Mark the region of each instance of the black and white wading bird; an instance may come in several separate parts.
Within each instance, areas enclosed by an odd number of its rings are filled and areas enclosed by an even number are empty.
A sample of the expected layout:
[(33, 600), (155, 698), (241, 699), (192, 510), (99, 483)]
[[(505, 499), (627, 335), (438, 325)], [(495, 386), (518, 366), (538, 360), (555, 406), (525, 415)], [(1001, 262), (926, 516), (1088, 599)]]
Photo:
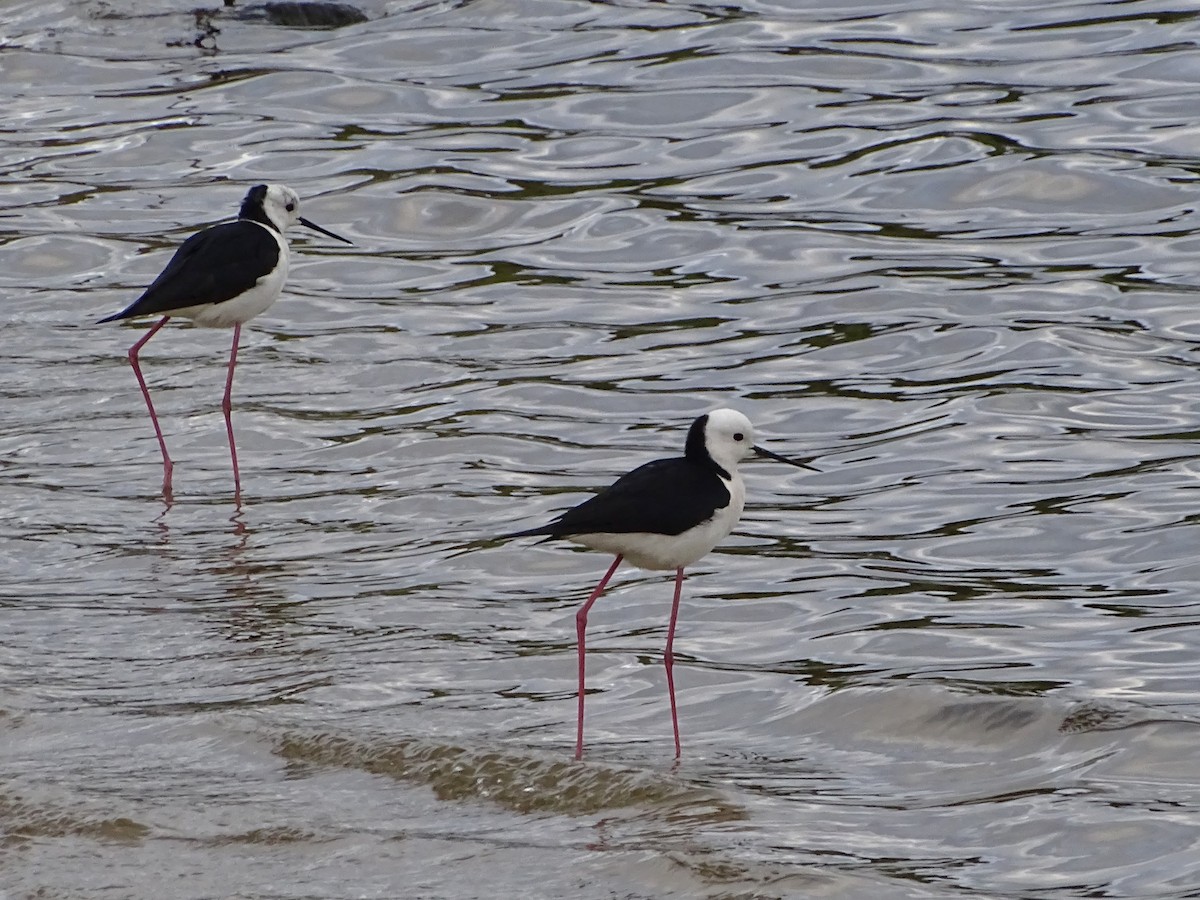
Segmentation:
[(736, 464), (753, 454), (804, 468), (812, 468), (755, 445), (753, 427), (745, 415), (723, 407), (697, 418), (689, 428), (683, 457), (651, 461), (626, 474), (608, 488), (560, 515), (547, 525), (510, 534), (505, 537), (543, 536), (547, 540), (558, 538), (616, 555), (611, 566), (576, 614), (578, 653), (578, 695), (576, 759), (582, 758), (585, 696), (585, 636), (588, 613), (623, 559), (645, 570), (675, 570), (675, 587), (664, 653), (676, 757), (681, 753), (673, 675), (673, 644), (685, 567), (698, 561), (731, 532), (744, 510), (745, 490)]
[(240, 497), (240, 477), (231, 418), (231, 393), (241, 326), (270, 307), (279, 296), (288, 273), (289, 251), (284, 233), (290, 225), (299, 224), (346, 243), (352, 242), (300, 216), (298, 195), (287, 186), (272, 184), (253, 186), (245, 196), (236, 221), (210, 227), (188, 238), (145, 292), (124, 310), (100, 320), (104, 322), (151, 315), (163, 316), (128, 350), (128, 357), (142, 391), (161, 450), (164, 468), (163, 491), (170, 495), (173, 464), (137, 357), (140, 350), (173, 316), (185, 317), (202, 327), (234, 327), (223, 405), (233, 469), (235, 492)]

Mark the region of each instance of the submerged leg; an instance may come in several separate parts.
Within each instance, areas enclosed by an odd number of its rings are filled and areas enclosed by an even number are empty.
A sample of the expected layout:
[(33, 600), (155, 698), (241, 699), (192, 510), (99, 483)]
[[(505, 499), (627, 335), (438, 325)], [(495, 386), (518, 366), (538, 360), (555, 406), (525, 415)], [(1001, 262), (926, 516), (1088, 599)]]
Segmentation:
[(664, 655), (664, 663), (668, 688), (675, 747), (675, 759), (679, 758), (681, 754), (681, 747), (673, 675), (673, 644), (680, 601), (684, 571), (682, 567), (676, 569), (675, 589)]
[(585, 687), (585, 636), (588, 614), (591, 607), (601, 594), (622, 560), (623, 556), (617, 555), (607, 572), (589, 597), (577, 612), (576, 619), (578, 654), (578, 699), (576, 760), (581, 759), (583, 752), (583, 742)]
[(231, 419), (231, 393), (240, 335), (241, 323), (236, 323), (234, 327), (232, 344), (224, 397), (222, 403), (222, 408), (226, 423), (228, 440), (231, 456), (235, 487), (235, 494), (240, 496), (240, 477), (233, 429)]
[(170, 458), (145, 379), (142, 374), (138, 360), (138, 354), (142, 347), (170, 320), (170, 316), (165, 316), (155, 324), (128, 350), (128, 357), (144, 397), (158, 441), (163, 459), (164, 472), (163, 487), (164, 494), (170, 494), (173, 464)]

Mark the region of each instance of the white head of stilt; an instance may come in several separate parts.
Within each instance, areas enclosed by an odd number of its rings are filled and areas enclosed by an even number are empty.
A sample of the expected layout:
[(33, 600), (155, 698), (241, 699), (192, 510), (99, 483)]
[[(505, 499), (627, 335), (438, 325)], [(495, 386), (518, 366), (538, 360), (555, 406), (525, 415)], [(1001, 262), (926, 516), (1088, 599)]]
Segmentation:
[(703, 448), (708, 457), (718, 466), (732, 476), (736, 471), (737, 463), (755, 453), (754, 440), (755, 436), (752, 424), (744, 414), (729, 408), (720, 408), (709, 412), (703, 426)]
[(282, 234), (287, 228), (300, 222), (299, 198), (295, 191), (287, 186), (276, 184), (254, 186), (247, 194), (238, 217), (268, 224)]

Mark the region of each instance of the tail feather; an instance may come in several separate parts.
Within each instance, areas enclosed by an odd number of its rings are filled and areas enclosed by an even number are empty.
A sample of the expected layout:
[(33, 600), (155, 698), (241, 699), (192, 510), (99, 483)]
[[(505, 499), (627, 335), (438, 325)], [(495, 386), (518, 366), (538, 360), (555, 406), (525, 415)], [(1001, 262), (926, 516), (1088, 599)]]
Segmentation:
[(553, 525), (544, 525), (538, 527), (500, 535), (500, 539), (504, 540), (523, 537), (539, 536), (544, 539), (538, 543), (551, 540), (557, 536), (557, 532)]
[(133, 311), (133, 307), (130, 306), (116, 313), (98, 320), (96, 324), (101, 324), (114, 321), (133, 317), (136, 313)]

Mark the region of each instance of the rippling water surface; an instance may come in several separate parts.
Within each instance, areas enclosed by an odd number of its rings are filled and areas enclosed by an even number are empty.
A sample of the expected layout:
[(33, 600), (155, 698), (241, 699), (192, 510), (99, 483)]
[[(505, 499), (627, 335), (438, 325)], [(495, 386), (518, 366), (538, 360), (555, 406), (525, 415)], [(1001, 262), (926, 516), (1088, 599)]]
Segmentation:
[[(489, 0), (432, 3), (359, 0), (366, 22), (315, 30), (181, 1), (14, 2), (0, 24), (0, 290), (6, 351), (0, 359), (0, 897), (9, 898), (1023, 898), (1200, 896), (1200, 561), (1197, 172), (1200, 11), (1157, 1), (979, 0), (964, 3)], [(770, 448), (811, 461), (818, 473), (748, 464), (748, 512), (732, 538), (691, 570), (676, 647), (684, 758), (673, 765), (661, 654), (671, 590), (667, 576), (624, 569), (592, 614), (587, 758), (573, 763), (574, 611), (606, 567), (601, 555), (495, 537), (539, 522), (646, 459), (677, 453), (689, 420), (718, 404), (745, 410)], [(142, 327), (93, 324), (135, 298), (188, 233), (232, 214), (248, 184), (282, 180), (301, 192), (307, 216), (355, 241), (351, 249), (298, 229), (286, 296), (245, 330), (234, 397), (245, 493), (235, 504), (219, 404), (230, 333), (172, 323), (142, 353), (176, 465), (173, 498), (162, 497), (159, 455), (125, 353)]]

